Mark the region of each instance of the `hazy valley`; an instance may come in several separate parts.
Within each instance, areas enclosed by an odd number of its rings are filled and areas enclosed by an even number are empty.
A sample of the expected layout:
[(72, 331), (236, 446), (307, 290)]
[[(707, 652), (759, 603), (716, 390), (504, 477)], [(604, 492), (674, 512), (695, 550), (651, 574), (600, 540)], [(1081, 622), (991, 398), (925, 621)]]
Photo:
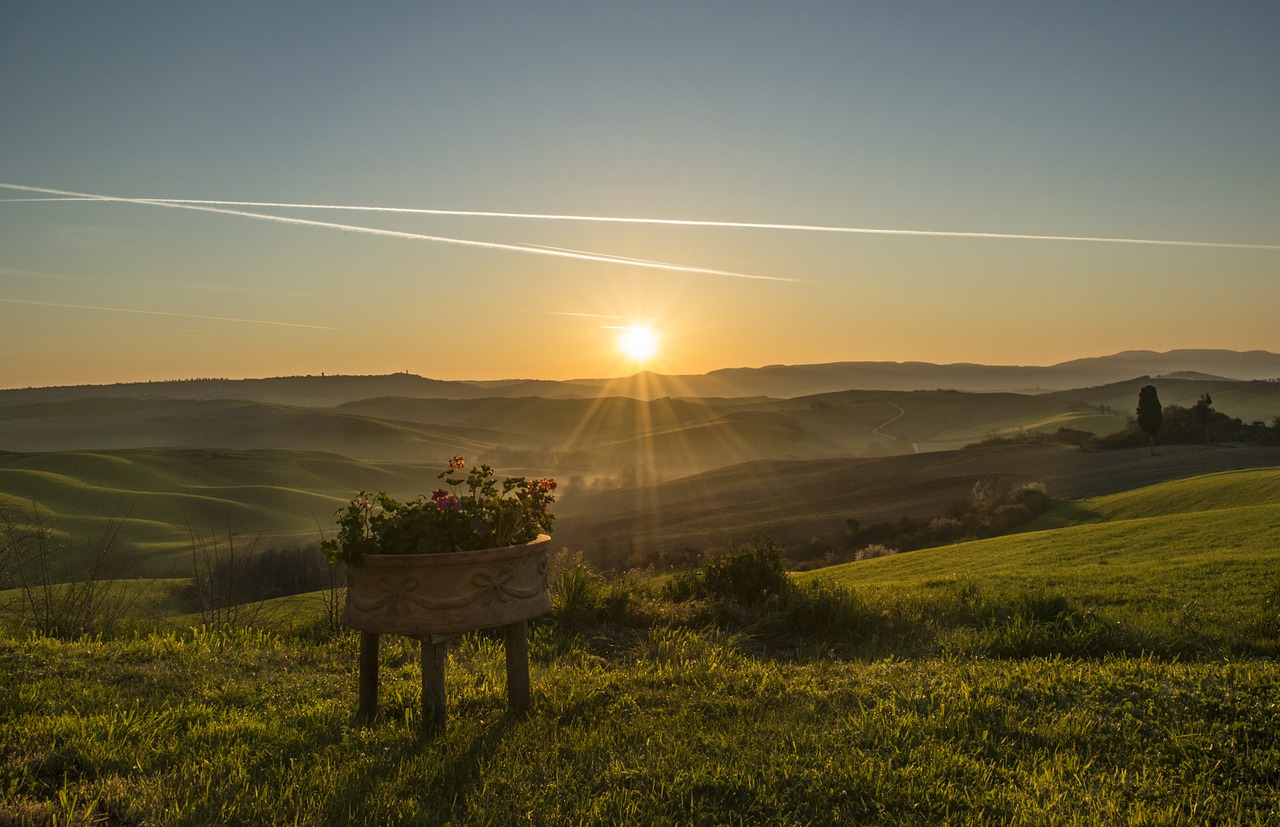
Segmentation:
[[(623, 389), (674, 387), (676, 378), (632, 377), (603, 392), (590, 382), (469, 385), (408, 377), (320, 377), (0, 391), (0, 499), (7, 535), (0, 603), (0, 669), (21, 676), (0, 694), (6, 743), (0, 754), (9, 821), (271, 822), (287, 812), (311, 823), (386, 821), (501, 823), (536, 809), (546, 821), (716, 820), (781, 813), (812, 822), (874, 820), (1057, 823), (1143, 818), (1160, 823), (1273, 815), (1280, 763), (1274, 740), (1280, 647), (1280, 383), (1242, 367), (1272, 362), (1213, 355), (1226, 376), (1204, 374), (1202, 358), (1172, 362), (1176, 376), (1115, 379), (1132, 357), (1089, 361), (1088, 385), (1045, 390), (829, 388), (848, 366), (773, 367), (734, 381), (679, 377), (683, 387), (717, 387), (719, 396), (624, 394)], [(464, 634), (448, 645), (450, 728), (425, 738), (418, 642), (389, 636), (381, 651), (384, 702), (376, 721), (355, 720), (358, 635), (342, 626), (340, 576), (319, 562), (318, 540), (333, 533), (333, 511), (363, 489), (409, 498), (429, 492), (453, 454), (512, 473), (559, 478), (551, 613), (532, 622), (533, 712), (518, 718), (502, 713), (503, 647), (491, 633)], [(1130, 423), (1139, 387), (1155, 384), (1170, 417), (1211, 394), (1217, 432), (1249, 437), (1146, 446)], [(998, 369), (914, 367), (942, 385), (1027, 379)], [(13, 563), (44, 564), (52, 582), (33, 581)], [(106, 569), (95, 565), (98, 537), (117, 555)], [(1046, 784), (1059, 800), (1049, 811), (1036, 791)]]
[[(1139, 386), (1154, 380), (1165, 404), (1187, 406), (1211, 392), (1218, 411), (1241, 420), (1269, 422), (1280, 414), (1280, 382), (1262, 380), (1268, 369), (1280, 375), (1280, 355), (1189, 351), (1166, 354), (1124, 354), (1048, 368), (849, 364), (716, 372), (706, 377), (635, 376), (608, 387), (587, 382), (443, 383), (417, 377), (310, 377), (0, 391), (0, 496), (10, 509), (39, 508), (60, 533), (84, 538), (118, 518), (121, 542), (137, 545), (160, 571), (179, 572), (193, 531), (314, 542), (329, 528), (332, 510), (361, 490), (383, 490), (405, 499), (431, 491), (443, 461), (456, 453), (505, 473), (556, 477), (561, 482), (557, 542), (635, 564), (672, 547), (701, 550), (766, 531), (787, 544), (838, 534), (848, 519), (869, 522), (940, 514), (984, 477), (998, 476), (1013, 484), (1043, 483), (1054, 497), (1089, 496), (1197, 473), (1277, 463), (1274, 449), (1263, 446), (1172, 447), (1146, 462), (1122, 451), (1082, 452), (1059, 445), (1010, 445), (960, 450), (985, 439), (1070, 430), (1098, 436), (1120, 431), (1132, 415)], [(1099, 383), (1032, 394), (964, 389), (974, 382), (1017, 381), (1034, 371), (1040, 384), (1050, 375)], [(948, 387), (944, 390), (860, 388), (812, 392), (842, 378), (869, 381), (919, 374)], [(622, 396), (642, 382), (651, 388), (714, 386), (722, 396)], [(1175, 367), (1171, 378), (1099, 382), (1129, 368)], [(760, 396), (765, 387), (806, 390), (799, 396)], [(485, 391), (526, 392), (535, 386), (540, 396), (474, 396)], [(1207, 376), (1208, 368), (1233, 372), (1233, 378)], [(169, 553), (182, 562), (166, 568), (161, 562)]]

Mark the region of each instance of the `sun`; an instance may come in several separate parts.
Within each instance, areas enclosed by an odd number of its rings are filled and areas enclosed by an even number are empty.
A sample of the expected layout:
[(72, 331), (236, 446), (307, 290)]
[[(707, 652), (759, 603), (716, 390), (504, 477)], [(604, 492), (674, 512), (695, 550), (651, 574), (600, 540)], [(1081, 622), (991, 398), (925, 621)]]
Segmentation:
[(642, 363), (647, 361), (657, 353), (659, 342), (658, 336), (651, 328), (642, 326), (622, 328), (618, 340), (618, 347), (628, 359), (634, 362)]

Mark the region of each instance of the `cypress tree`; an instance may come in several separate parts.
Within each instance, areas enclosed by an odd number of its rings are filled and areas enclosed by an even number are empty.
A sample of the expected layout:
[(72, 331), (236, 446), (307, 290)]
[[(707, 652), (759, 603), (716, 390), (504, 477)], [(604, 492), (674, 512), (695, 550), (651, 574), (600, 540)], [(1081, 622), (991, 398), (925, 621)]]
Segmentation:
[(1210, 444), (1209, 433), (1209, 425), (1212, 412), (1212, 398), (1208, 393), (1204, 393), (1193, 408), (1197, 422), (1201, 425), (1204, 431), (1206, 445)]
[(1163, 417), (1162, 409), (1155, 386), (1147, 385), (1140, 389), (1136, 413), (1138, 428), (1149, 436), (1150, 455), (1154, 456), (1154, 441), (1160, 430)]

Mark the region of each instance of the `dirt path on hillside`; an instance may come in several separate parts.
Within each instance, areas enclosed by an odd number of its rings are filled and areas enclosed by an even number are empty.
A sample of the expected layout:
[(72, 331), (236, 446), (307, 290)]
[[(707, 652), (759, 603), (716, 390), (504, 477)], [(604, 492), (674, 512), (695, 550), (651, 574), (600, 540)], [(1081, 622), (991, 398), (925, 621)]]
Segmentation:
[[(901, 439), (900, 437), (883, 433), (882, 429), (901, 419), (906, 413), (905, 409), (893, 402), (886, 400), (888, 404), (897, 409), (898, 413), (872, 430), (872, 434), (885, 438), (897, 441)], [(918, 444), (914, 442), (910, 442), (913, 454), (919, 454), (920, 450)]]

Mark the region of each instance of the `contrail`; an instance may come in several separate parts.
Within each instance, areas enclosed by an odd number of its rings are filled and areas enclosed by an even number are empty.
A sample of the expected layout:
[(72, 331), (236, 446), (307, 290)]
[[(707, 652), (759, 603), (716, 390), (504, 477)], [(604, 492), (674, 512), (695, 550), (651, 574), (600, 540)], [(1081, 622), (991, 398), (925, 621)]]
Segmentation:
[(544, 248), (533, 245), (509, 244), (404, 232), (363, 226), (324, 222), (228, 209), (172, 199), (166, 200), (131, 198), (84, 193), (6, 183), (0, 183), (0, 188), (65, 196), (75, 199), (174, 208), (249, 218), (279, 223), (339, 230), (385, 237), (434, 242), (489, 249), (522, 252), (533, 254), (663, 270), (792, 283), (794, 279), (750, 274), (706, 268), (610, 256), (606, 254)]
[[(154, 280), (104, 278), (38, 272), (0, 266), (0, 276), (6, 276), (44, 280), (89, 282), (94, 284), (125, 285), (173, 288), (198, 291), (299, 298), (324, 299), (330, 297), (323, 294), (264, 290), (215, 284), (196, 284), (163, 282)], [(347, 301), (375, 301), (372, 299), (362, 299), (358, 296), (343, 299)]]
[[(525, 243), (518, 245), (523, 249), (532, 249), (570, 254), (584, 254), (604, 257), (613, 262), (641, 266), (663, 266), (664, 263), (655, 260), (577, 250), (578, 249)], [(699, 272), (753, 279), (774, 280), (780, 280), (795, 283), (810, 283), (809, 280), (792, 278), (782, 279), (775, 277), (742, 274), (736, 272), (711, 269), (700, 269)]]
[(341, 330), (341, 328), (297, 323), (213, 316), (127, 308), (36, 301), (5, 298), (0, 298), (0, 303), (113, 312), (122, 313), (161, 316), (203, 320), (265, 325), (322, 330)]
[[(857, 227), (777, 223), (719, 221), (658, 218), (452, 210), (352, 205), (324, 205), (300, 203), (147, 198), (136, 201), (149, 204), (229, 206), (373, 212), (463, 217), (476, 217), (700, 227), (777, 230), (829, 233), (954, 238), (1081, 242), (1229, 249), (1280, 250), (1280, 244), (1244, 243), (1100, 236), (1083, 236)], [(70, 194), (74, 197), (47, 200), (103, 200), (92, 196)], [(38, 188), (11, 187), (40, 192), (57, 192)]]

